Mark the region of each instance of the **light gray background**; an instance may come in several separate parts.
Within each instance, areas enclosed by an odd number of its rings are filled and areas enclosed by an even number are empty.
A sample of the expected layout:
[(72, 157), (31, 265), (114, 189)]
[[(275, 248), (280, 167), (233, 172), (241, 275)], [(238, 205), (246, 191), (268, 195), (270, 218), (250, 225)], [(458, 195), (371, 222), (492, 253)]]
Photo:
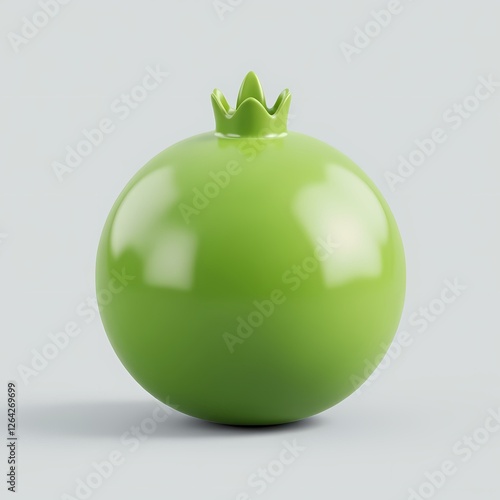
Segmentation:
[[(388, 2), (330, 0), (305, 2), (244, 0), (220, 20), (211, 1), (72, 1), (16, 54), (7, 37), (10, 32), (20, 33), (23, 18), (40, 10), (36, 1), (0, 1), (0, 139), (0, 256), (2, 360), (5, 378), (19, 381), (19, 457), (18, 498), (48, 500), (74, 493), (77, 478), (84, 478), (115, 448), (127, 458), (90, 498), (156, 498), (233, 500), (245, 490), (251, 498), (301, 500), (305, 498), (404, 499), (448, 458), (459, 464), (459, 470), (433, 497), (437, 498), (494, 500), (500, 496), (500, 435), (495, 435), (465, 464), (452, 451), (455, 442), (482, 426), (489, 411), (500, 406), (500, 344), (498, 330), (500, 131), (500, 91), (480, 107), (395, 193), (390, 190), (383, 173), (396, 169), (398, 156), (414, 149), (413, 141), (443, 126), (442, 112), (473, 93), (479, 76), (500, 78), (500, 5), (497, 0), (401, 0), (404, 10), (349, 64), (339, 48), (342, 42), (352, 43), (355, 28), (365, 26), (373, 9), (385, 9)], [(156, 402), (133, 381), (113, 353), (98, 317), (87, 324), (75, 312), (79, 304), (94, 294), (94, 261), (100, 230), (113, 201), (134, 172), (159, 151), (181, 139), (214, 127), (209, 92), (219, 86), (233, 104), (242, 78), (250, 68), (259, 74), (270, 102), (287, 86), (293, 93), (290, 128), (320, 138), (350, 156), (374, 179), (393, 209), (405, 241), (408, 264), (408, 294), (401, 327), (415, 339), (377, 380), (329, 411), (300, 424), (267, 429), (241, 430), (206, 424), (176, 412), (133, 453), (121, 445), (120, 435), (152, 414)], [(112, 117), (117, 129), (72, 173), (59, 183), (50, 166), (81, 139), (81, 129), (94, 127), (104, 117)], [(18, 373), (19, 364), (30, 364), (32, 349), (42, 349), (52, 334), (74, 319), (83, 331), (44, 371), (24, 385)], [(109, 109), (113, 100), (140, 82), (147, 66), (159, 65), (171, 74), (124, 122)], [(250, 475), (278, 457), (284, 440), (295, 440), (307, 449), (260, 495), (246, 483)], [(408, 321), (413, 313), (439, 296), (446, 279), (456, 279), (468, 288), (421, 334)]]

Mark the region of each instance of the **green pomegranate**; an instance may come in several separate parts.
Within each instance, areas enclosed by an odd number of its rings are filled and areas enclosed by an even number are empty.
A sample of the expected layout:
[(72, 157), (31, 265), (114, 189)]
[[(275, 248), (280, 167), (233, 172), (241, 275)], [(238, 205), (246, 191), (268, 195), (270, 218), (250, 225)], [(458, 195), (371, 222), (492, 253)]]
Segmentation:
[(230, 107), (220, 90), (212, 93), (216, 130), (177, 143), (156, 156), (133, 177), (116, 201), (105, 224), (98, 251), (96, 280), (101, 316), (111, 344), (128, 371), (153, 396), (187, 414), (215, 422), (240, 425), (264, 425), (296, 421), (330, 408), (353, 392), (361, 380), (368, 378), (367, 366), (380, 361), (397, 328), (403, 306), (405, 287), (405, 262), (401, 238), (388, 205), (367, 175), (348, 158), (320, 140), (286, 130), (291, 95), (286, 89), (272, 107), (267, 107), (260, 83), (254, 73), (249, 73), (242, 84), (235, 109)]

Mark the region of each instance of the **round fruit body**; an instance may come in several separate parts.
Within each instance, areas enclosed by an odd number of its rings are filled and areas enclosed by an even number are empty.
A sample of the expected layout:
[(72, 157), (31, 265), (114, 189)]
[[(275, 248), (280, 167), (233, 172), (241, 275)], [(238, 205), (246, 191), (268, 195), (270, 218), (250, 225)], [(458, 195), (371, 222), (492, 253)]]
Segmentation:
[(326, 144), (304, 135), (290, 132), (279, 138), (229, 138), (207, 133), (182, 141), (160, 153), (136, 174), (118, 198), (106, 222), (98, 250), (97, 286), (101, 315), (112, 346), (131, 375), (153, 396), (189, 415), (221, 423), (244, 425), (278, 424), (302, 419), (327, 409), (353, 392), (379, 361), (392, 340), (402, 310), (405, 287), (405, 264), (401, 237), (388, 206), (372, 182), (352, 161)]

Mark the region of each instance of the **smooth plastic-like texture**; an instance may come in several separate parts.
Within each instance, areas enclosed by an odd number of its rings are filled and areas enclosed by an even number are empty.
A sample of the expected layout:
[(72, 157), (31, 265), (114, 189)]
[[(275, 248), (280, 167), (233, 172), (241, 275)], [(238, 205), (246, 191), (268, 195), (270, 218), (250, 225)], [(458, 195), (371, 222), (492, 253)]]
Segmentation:
[(243, 425), (275, 424), (298, 420), (325, 410), (348, 396), (370, 373), (389, 345), (399, 322), (405, 291), (405, 259), (400, 235), (390, 209), (373, 183), (351, 160), (328, 145), (310, 137), (287, 131), (286, 120), (291, 94), (285, 90), (272, 108), (267, 108), (261, 86), (253, 73), (248, 74), (242, 86), (235, 109), (230, 108), (220, 90), (212, 94), (217, 130), (176, 143), (158, 155), (136, 174), (115, 202), (104, 228), (97, 257), (97, 287), (101, 316), (111, 344), (128, 371), (149, 393), (187, 414), (216, 422)]

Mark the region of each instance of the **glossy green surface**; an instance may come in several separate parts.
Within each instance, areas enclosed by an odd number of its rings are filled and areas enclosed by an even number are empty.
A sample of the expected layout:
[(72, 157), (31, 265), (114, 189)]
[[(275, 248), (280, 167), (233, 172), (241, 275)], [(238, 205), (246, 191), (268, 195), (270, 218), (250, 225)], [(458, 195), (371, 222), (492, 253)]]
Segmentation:
[[(304, 135), (283, 131), (277, 136), (226, 137), (220, 130), (187, 139), (163, 151), (138, 172), (118, 198), (105, 224), (97, 256), (97, 287), (102, 320), (115, 351), (132, 376), (151, 394), (187, 414), (212, 421), (242, 425), (283, 423), (305, 418), (331, 407), (354, 391), (360, 380), (368, 377), (367, 361), (376, 364), (391, 341), (398, 324), (404, 300), (405, 269), (403, 248), (396, 223), (384, 199), (366, 175), (349, 159), (326, 144)], [(123, 286), (115, 286), (119, 275)], [(237, 125), (230, 134), (238, 135)]]

